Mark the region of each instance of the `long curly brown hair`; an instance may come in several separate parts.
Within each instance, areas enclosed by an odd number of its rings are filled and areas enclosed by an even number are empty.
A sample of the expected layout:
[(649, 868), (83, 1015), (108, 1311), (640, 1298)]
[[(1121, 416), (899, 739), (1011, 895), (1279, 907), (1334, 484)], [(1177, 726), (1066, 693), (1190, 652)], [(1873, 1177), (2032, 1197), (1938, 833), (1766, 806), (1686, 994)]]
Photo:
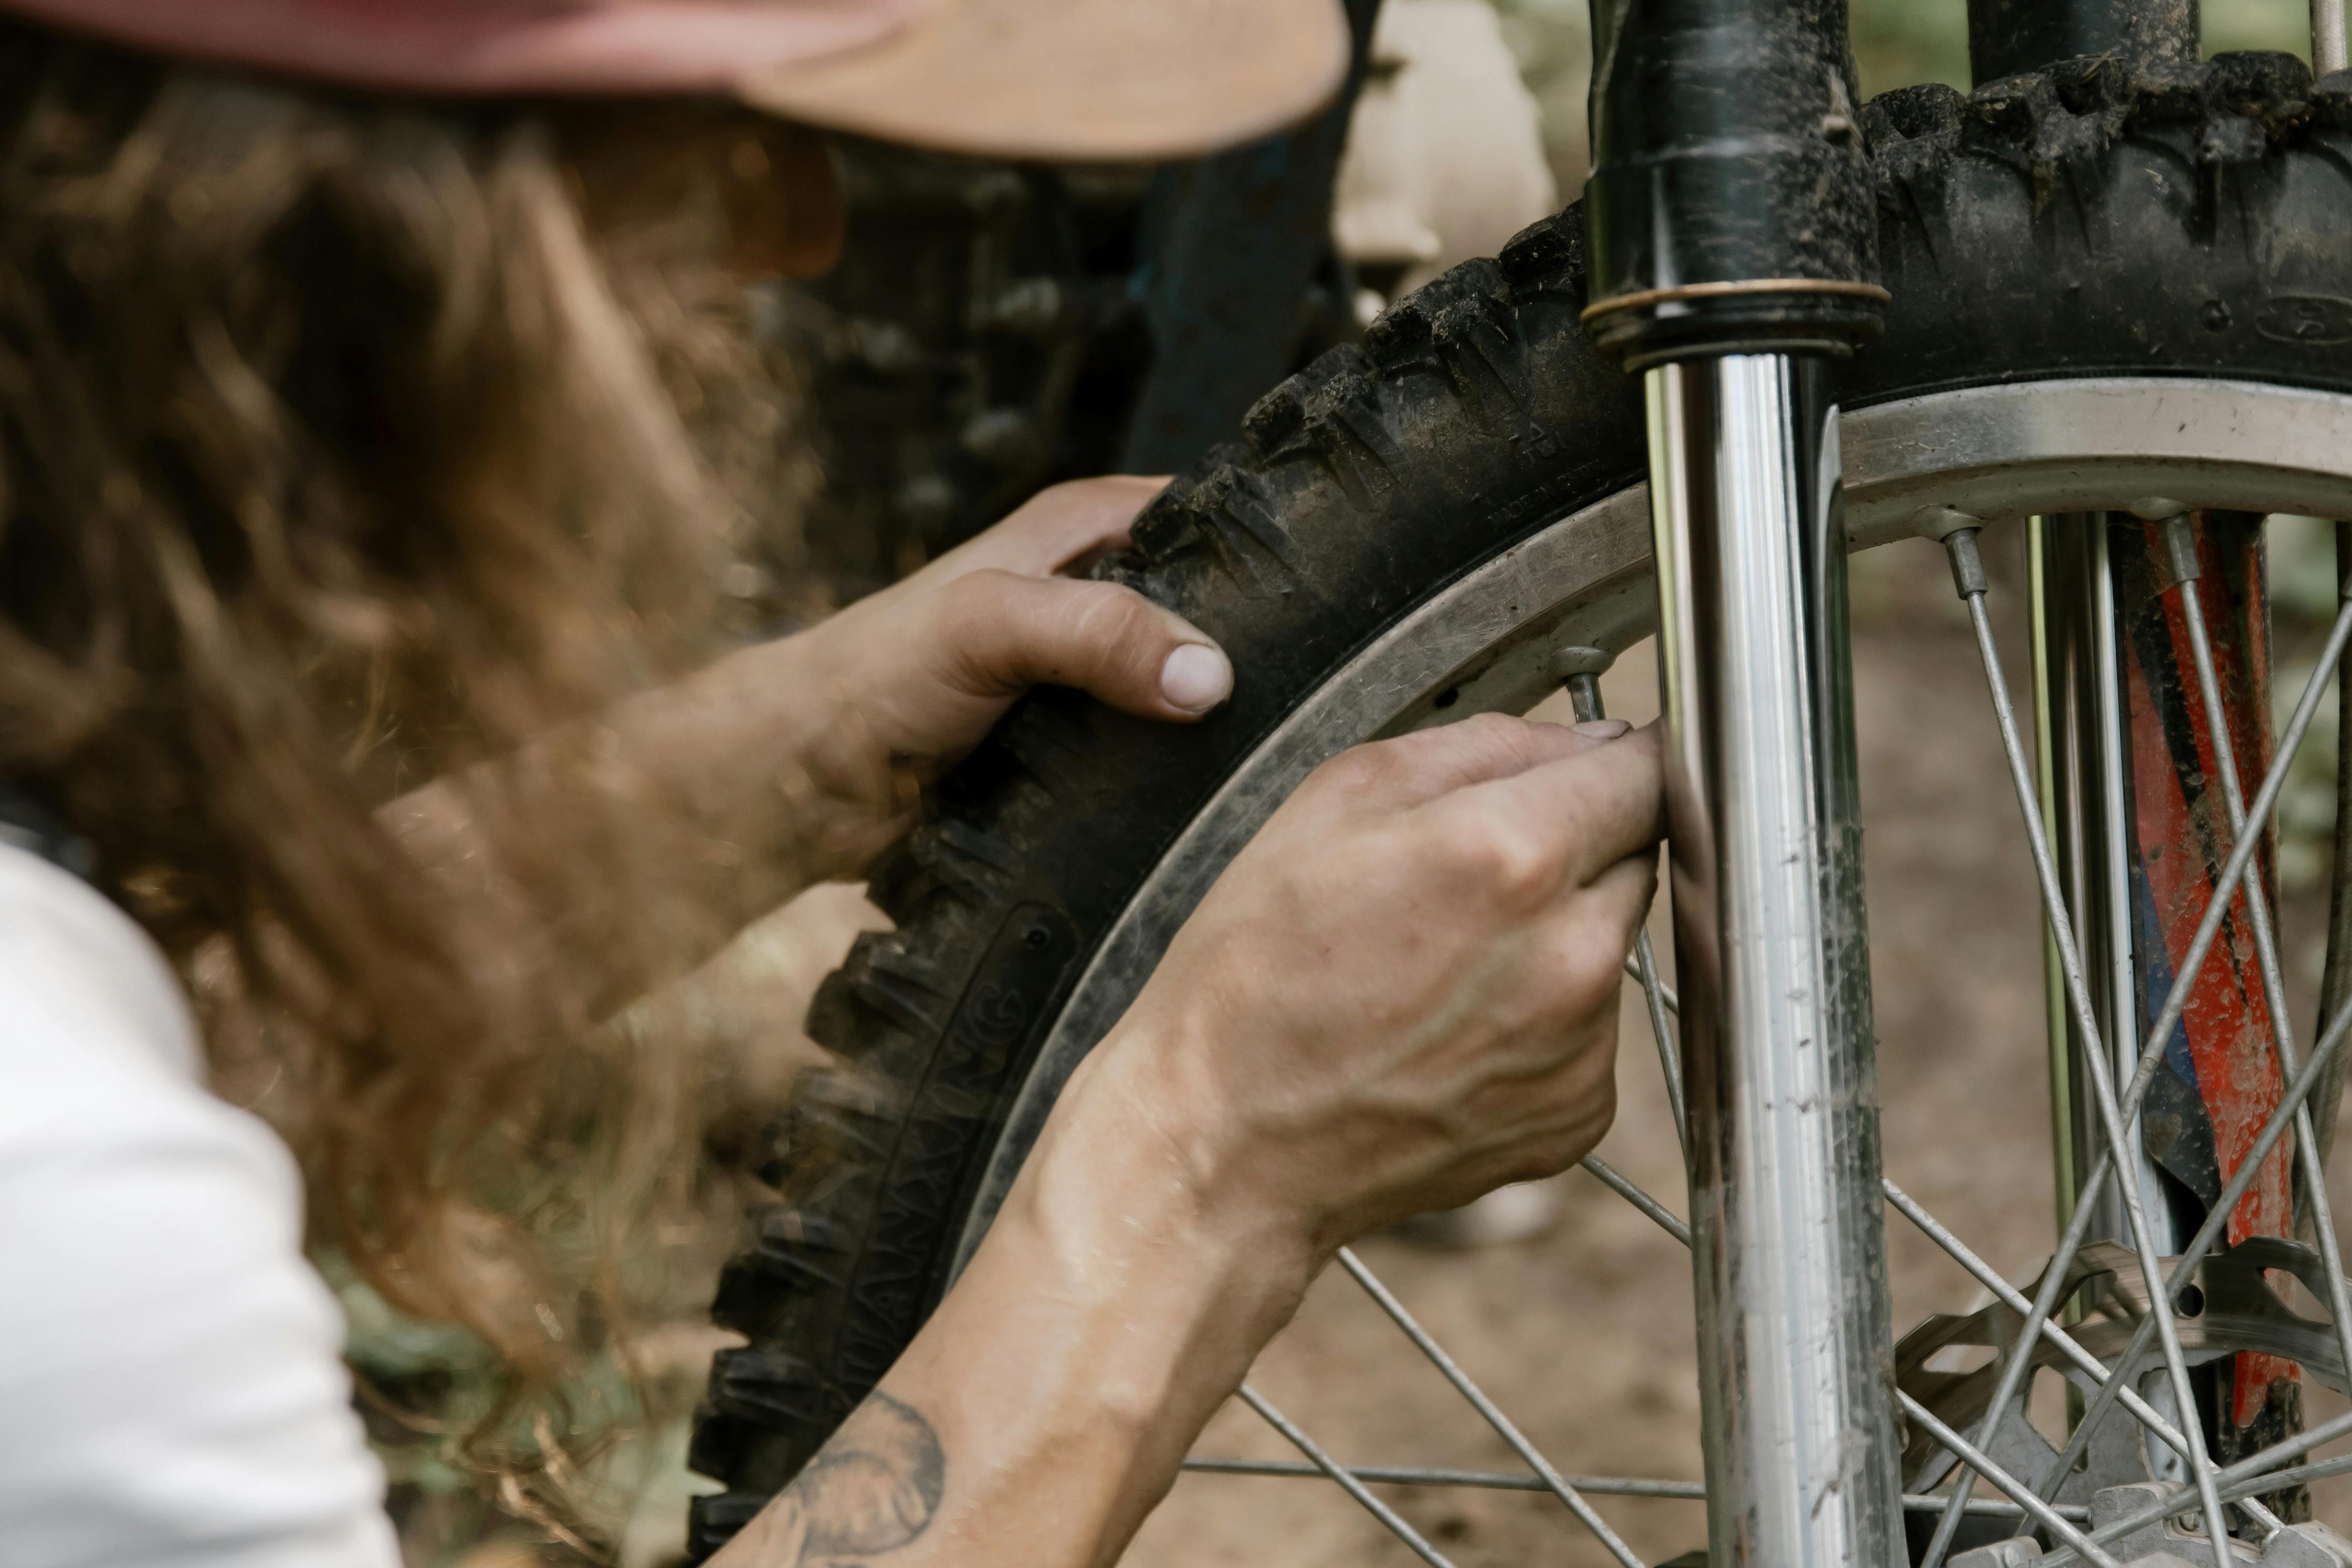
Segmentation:
[[(424, 781), (491, 778), (478, 764), (701, 656), (719, 634), (704, 584), (743, 533), (782, 527), (797, 483), (775, 465), (789, 401), (755, 361), (737, 288), (719, 266), (728, 161), (701, 157), (695, 140), (730, 111), (699, 104), (592, 108), (404, 100), (238, 78), (0, 22), (0, 780), (40, 799), (97, 848), (100, 880), (189, 977), (220, 1091), (280, 1127), (310, 1177), (313, 1232), (397, 1305), (478, 1330), (533, 1387), (554, 1377), (581, 1336), (524, 1220), (535, 1142), (594, 1118), (591, 1003), (561, 974), (562, 931), (632, 918), (626, 869), (655, 833), (586, 793), (518, 805), (467, 783), (464, 807), (519, 882), (560, 892), (538, 910), (543, 949), (421, 863), (383, 808)], [(666, 134), (697, 156), (653, 159)]]

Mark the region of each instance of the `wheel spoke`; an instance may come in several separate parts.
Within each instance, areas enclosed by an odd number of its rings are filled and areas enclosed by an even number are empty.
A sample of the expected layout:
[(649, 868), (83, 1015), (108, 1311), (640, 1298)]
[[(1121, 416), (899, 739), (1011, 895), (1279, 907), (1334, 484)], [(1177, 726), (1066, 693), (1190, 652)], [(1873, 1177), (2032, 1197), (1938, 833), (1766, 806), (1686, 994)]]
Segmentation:
[(1687, 1225), (1639, 1186), (1596, 1155), (1587, 1155), (1580, 1162), (1582, 1167), (1624, 1198), (1686, 1248), (1690, 1245), (1690, 1233)]
[[(2273, 1023), (2273, 1040), (2288, 1092), (2175, 1265), (2162, 1292), (2169, 1300), (2189, 1281), (2279, 1139), (2290, 1126), (2309, 1193), (2336, 1335), (2347, 1369), (2352, 1369), (2352, 1309), (2308, 1111), (2307, 1098), (2352, 1020), (2352, 1007), (2331, 1023), (2307, 1071), (2299, 1070), (2268, 905), (2258, 878), (2248, 878), (2242, 885), (2266, 1001)], [(2168, 561), (2178, 587), (2208, 727), (2213, 735), (2215, 762), (2232, 832), (2242, 841), (2247, 833), (2241, 785), (2197, 583), (2200, 575), (2186, 514), (2167, 521)], [(2089, 1436), (2143, 1350), (2151, 1323), (2145, 1321), (2089, 1404), (2045, 1490), (2051, 1490), (2087, 1443)], [(2314, 677), (2313, 691), (2326, 674), (2324, 670)]]
[[(2209, 729), (2213, 734), (2215, 758), (2233, 835), (2244, 837), (2245, 813), (2231, 731), (2227, 721), (2198, 587), (2197, 557), (2187, 513), (2168, 520), (2166, 528)], [(2328, 1303), (2348, 1376), (2352, 1376), (2352, 1293), (2348, 1295), (2318, 1147), (2305, 1101), (2294, 1106), (2294, 1153), (2307, 1189), (2315, 1237), (2328, 1282)], [(2273, 1038), (2284, 1084), (2297, 1078), (2298, 1061), (2274, 933), (2260, 876), (2249, 876), (2243, 887), (2256, 947), (2265, 1000), (2273, 1022)], [(2181, 1279), (2177, 1273), (2171, 1288), (2178, 1290)]]
[(1563, 1477), (1420, 1325), (1405, 1308), (1348, 1248), (1341, 1248), (1337, 1255), (1341, 1265), (1474, 1408), (1603, 1545), (1626, 1568), (1645, 1568), (1641, 1560), (1629, 1549), (1567, 1479)]
[(1666, 1019), (1673, 1003), (1670, 993), (1659, 978), (1653, 946), (1647, 929), (1636, 933), (1633, 956), (1628, 962), (1644, 994), (1651, 1030), (1658, 1056), (1677, 1137), (1687, 1160), (1688, 1134), (1684, 1089), (1674, 1032)]
[[(1416, 1467), (1349, 1466), (1349, 1472), (1365, 1482), (1549, 1492), (1550, 1485), (1538, 1476)], [(1702, 1482), (1601, 1477), (1564, 1477), (1580, 1493), (1685, 1500), (1705, 1500), (1705, 1488)], [(1313, 1464), (1213, 1458), (1186, 1459), (1184, 1469), (1205, 1473), (1325, 1479), (1324, 1472)]]
[(1239, 1396), (1305, 1455), (1316, 1469), (1338, 1484), (1433, 1568), (1453, 1568), (1453, 1564), (1404, 1520), (1368, 1490), (1366, 1487), (1245, 1381), (1238, 1388)]
[[(1351, 1476), (1365, 1483), (1549, 1492), (1549, 1485), (1537, 1476), (1421, 1467), (1357, 1466), (1343, 1466)], [(1667, 1500), (1705, 1501), (1703, 1482), (1609, 1477), (1568, 1477), (1569, 1482), (1582, 1493)], [(1330, 1479), (1321, 1468), (1307, 1462), (1194, 1457), (1184, 1461), (1182, 1469), (1194, 1473), (1323, 1480)], [(1966, 1511), (1972, 1516), (2017, 1519), (2028, 1517), (2021, 1505), (2000, 1499), (1973, 1499)], [(1940, 1511), (1947, 1500), (1943, 1496), (1907, 1494), (1902, 1499), (1906, 1512)], [(2078, 1524), (2088, 1520), (2088, 1510), (2081, 1505), (2055, 1504), (2052, 1509), (2060, 1516)]]
[[(1679, 1016), (1679, 998), (1675, 988), (1661, 978), (1649, 983), (1654, 983), (1657, 995), (1665, 1011)], [(1643, 979), (1635, 956), (1629, 956), (1623, 964), (1624, 972), (1638, 982)], [(1677, 1065), (1675, 1077), (1679, 1078), (1679, 1069)]]
[[(2127, 1122), (2120, 1107), (2040, 816), (2038, 796), (2024, 753), (1984, 603), (1988, 584), (1977, 548), (1973, 519), (1945, 536), (1957, 589), (1967, 606), (1995, 709), (2019, 806), (2024, 820), (2050, 929), (2056, 941), (2108, 1154), (2105, 1162), (2129, 1168)], [(2004, 1354), (1994, 1394), (1979, 1429), (1979, 1443), (1989, 1443), (2032, 1365), (2032, 1352), (2095, 1207), (2095, 1188), (2087, 1189), (2062, 1247), (2014, 1343)], [(2169, 1302), (2158, 1296), (2151, 1305), (2179, 1409), (2196, 1410)], [(2228, 1568), (2220, 1507), (2200, 1431), (2192, 1424), (2188, 1431), (2189, 1461), (2215, 1536), (2215, 1568)], [(2158, 1279), (2157, 1254), (2136, 1180), (2118, 1183), (2131, 1239), (2147, 1279)], [(1974, 1484), (1973, 1474), (1961, 1474), (1923, 1561), (1924, 1568), (1941, 1568)]]
[[(2352, 601), (2336, 617), (2316, 670), (2291, 717), (2275, 759), (2249, 813), (2169, 993), (2141, 1050), (2134, 1076), (2117, 1109), (2125, 1119), (2136, 1114), (2168, 1039), (2256, 848), (2315, 710), (2320, 691), (2340, 661), (2352, 629)], [(2033, 854), (2051, 933), (2057, 945), (2081, 1027), (2090, 1024), (2080, 967), (2017, 733), (2015, 718), (1982, 603), (1986, 587), (1971, 529), (1963, 528), (1946, 539), (1970, 615)], [(2127, 1155), (2126, 1146), (2113, 1141), (2094, 1165), (2036, 1302), (2009, 1354), (2002, 1387), (1987, 1416), (1988, 1426), (2015, 1396), (2015, 1382), (2082, 1239), (2104, 1183)], [(2154, 1310), (2142, 1326), (2174, 1341), (2168, 1291), (2150, 1290)], [(1936, 1568), (1957, 1523), (1956, 1511), (1943, 1521), (1926, 1563)], [(2208, 1510), (2216, 1507), (2210, 1465), (2197, 1469), (2197, 1492)], [(2095, 1028), (2084, 1028), (2084, 1047), (2096, 1077), (2105, 1064)], [(2160, 1275), (2143, 1256), (2144, 1278), (2156, 1281)], [(2125, 1182), (2128, 1214), (2137, 1184)], [(1965, 1475), (1954, 1496), (1964, 1496), (1970, 1482)], [(2182, 1409), (2194, 1409), (2193, 1401), (2180, 1400)]]
[[(2200, 1424), (2194, 1415), (2198, 1408), (2180, 1342), (2171, 1291), (2152, 1288), (2147, 1319), (2154, 1326), (2188, 1441), (2186, 1455), (2204, 1506), (2204, 1516), (2216, 1568), (2230, 1568), (2227, 1526)], [(2083, 1042), (2083, 1054), (2100, 1124), (2114, 1166), (2129, 1169), (2137, 1124), (2126, 1120), (2119, 1107), (2103, 1045), (2092, 1023), (2087, 989), (2082, 985), (2078, 958), (2069, 965)], [(2144, 1278), (2152, 1282), (2161, 1279), (2161, 1257), (2155, 1245), (2139, 1182), (2125, 1178), (2116, 1184)], [(2031, 1369), (2031, 1339), (2022, 1334), (2012, 1353), (2013, 1367)], [(1998, 1398), (1983, 1429), (1988, 1440), (2007, 1401)], [(2063, 944), (2067, 957), (2073, 958), (2071, 934)]]
[[(1654, 1041), (1656, 1049), (1677, 1136), (1687, 1162), (1688, 1131), (1679, 1060), (1672, 1030), (1667, 1021), (1671, 994), (1658, 978), (1654, 953), (1645, 928), (1636, 933), (1633, 954), (1626, 960), (1626, 968), (1643, 987)], [(1564, 684), (1579, 723), (1595, 722), (1606, 717), (1597, 672), (1587, 670), (1570, 675)]]

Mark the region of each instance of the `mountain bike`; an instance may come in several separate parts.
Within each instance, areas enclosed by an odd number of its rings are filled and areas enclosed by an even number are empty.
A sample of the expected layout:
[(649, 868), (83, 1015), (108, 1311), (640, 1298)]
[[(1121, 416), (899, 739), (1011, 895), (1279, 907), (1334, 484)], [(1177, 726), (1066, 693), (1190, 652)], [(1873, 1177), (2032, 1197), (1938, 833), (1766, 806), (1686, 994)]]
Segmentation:
[[(888, 1366), (970, 1256), (1071, 1070), (1123, 1009), (1219, 870), (1310, 768), (1360, 740), (1567, 695), (1590, 714), (1610, 660), (1654, 633), (1670, 750), (1675, 987), (1644, 943), (1627, 960), (1654, 1026), (1687, 1181), (1685, 1215), (1597, 1160), (1587, 1166), (1690, 1250), (1705, 1482), (1564, 1475), (1351, 1250), (1339, 1264), (1525, 1466), (1474, 1475), (1340, 1459), (1250, 1384), (1238, 1392), (1298, 1458), (1195, 1464), (1331, 1482), (1423, 1562), (1448, 1558), (1390, 1501), (1399, 1486), (1514, 1486), (1548, 1494), (1614, 1561), (1640, 1564), (1595, 1498), (1690, 1498), (1715, 1564), (2352, 1563), (2352, 1543), (2307, 1520), (2311, 1483), (2352, 1469), (2352, 1415), (2308, 1418), (2306, 1392), (2346, 1389), (2352, 1315), (2324, 1173), (2352, 1019), (2352, 835), (2339, 835), (2319, 1020), (2293, 1019), (2277, 931), (2273, 813), (2352, 633), (2352, 587), (2275, 736), (2263, 517), (2352, 517), (2352, 92), (2339, 10), (2315, 5), (2315, 56), (2198, 56), (2195, 9), (2172, 0), (1971, 0), (1972, 93), (1916, 86), (1859, 105), (1838, 0), (1598, 0), (1592, 175), (1584, 203), (1397, 302), (1366, 334), (1260, 398), (1238, 433), (1146, 509), (1129, 552), (1100, 566), (1212, 631), (1247, 674), (1228, 711), (1183, 732), (1128, 721), (1056, 690), (1034, 694), (956, 775), (872, 885), (898, 929), (864, 937), (815, 999), (810, 1030), (846, 1064), (804, 1087), (770, 1167), (782, 1201), (754, 1215), (713, 1311), (751, 1343), (717, 1357), (691, 1461), (729, 1488), (695, 1504), (694, 1549), (713, 1550), (807, 1459)], [(1925, 536), (1943, 547), (1982, 667), (2045, 930), (2048, 1041), (2014, 1041), (2019, 1071), (2050, 1071), (2058, 1228), (2041, 1265), (2011, 1279), (1882, 1172), (1847, 626), (1847, 556)], [(1964, 1269), (1986, 1303), (1893, 1333), (1885, 1266), (1889, 1208)], [(1993, 624), (1986, 530), (2027, 532), (2031, 702), (2019, 705)], [(2062, 1421), (2031, 1418), (2036, 1381), (2068, 1390)]]

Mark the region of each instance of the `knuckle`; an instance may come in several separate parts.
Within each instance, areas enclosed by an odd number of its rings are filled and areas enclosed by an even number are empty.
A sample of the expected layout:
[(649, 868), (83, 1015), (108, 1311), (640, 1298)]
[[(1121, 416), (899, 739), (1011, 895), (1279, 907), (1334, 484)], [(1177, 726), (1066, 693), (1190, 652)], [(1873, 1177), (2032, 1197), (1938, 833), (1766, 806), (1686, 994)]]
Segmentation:
[(1159, 641), (1161, 629), (1158, 614), (1149, 601), (1132, 590), (1118, 584), (1087, 582), (1072, 584), (1078, 636), (1090, 644), (1106, 648), (1127, 647)]
[(1459, 872), (1495, 889), (1498, 894), (1512, 899), (1548, 893), (1557, 877), (1558, 855), (1542, 835), (1528, 825), (1491, 811), (1454, 813), (1445, 831), (1442, 853)]
[(963, 679), (990, 685), (1003, 679), (1019, 640), (1014, 623), (1019, 611), (1010, 592), (1014, 575), (996, 569), (982, 569), (954, 579), (940, 588), (931, 609), (932, 634)]
[(1629, 943), (1612, 926), (1597, 921), (1575, 925), (1563, 945), (1555, 966), (1561, 1003), (1566, 1013), (1580, 1019), (1610, 1009), (1618, 999), (1623, 985), (1622, 966)]
[(1016, 580), (1015, 575), (1000, 568), (980, 568), (953, 579), (940, 591), (939, 610), (943, 621), (950, 624), (967, 623), (999, 615), (1003, 612), (1011, 587)]

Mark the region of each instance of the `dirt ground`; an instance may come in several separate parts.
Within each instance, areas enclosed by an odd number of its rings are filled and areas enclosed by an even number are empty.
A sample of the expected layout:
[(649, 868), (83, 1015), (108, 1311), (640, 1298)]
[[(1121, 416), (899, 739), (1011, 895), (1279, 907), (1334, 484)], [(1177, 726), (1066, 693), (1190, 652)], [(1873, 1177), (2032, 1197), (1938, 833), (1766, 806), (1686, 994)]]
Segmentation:
[[(2013, 1281), (2032, 1275), (2054, 1244), (2040, 946), (2032, 873), (1970, 637), (1937, 550), (1907, 543), (1857, 559), (1855, 653), (1885, 1159), (1888, 1172)], [(1540, 1239), (1470, 1253), (1439, 1253), (1386, 1238), (1364, 1243), (1360, 1255), (1565, 1473), (1696, 1479), (1700, 1476), (1687, 1254), (1596, 1180), (1571, 1172), (1561, 1221)], [(1337, 1456), (1349, 1462), (1520, 1470), (1507, 1450), (1348, 1278), (1334, 1270), (1258, 1365), (1255, 1385)], [(1304, 1567), (1407, 1563), (1415, 1559), (1337, 1489), (1323, 1482), (1201, 1475), (1186, 1476), (1128, 1554), (1129, 1568), (1192, 1568), (1250, 1561)], [(1611, 1561), (1555, 1500), (1542, 1494), (1386, 1487), (1380, 1493), (1459, 1565)], [(1680, 1170), (1646, 1020), (1629, 985), (1619, 1075), (1622, 1109), (1601, 1155), (1679, 1210)], [(1897, 1332), (1933, 1311), (1969, 1311), (1986, 1299), (1978, 1286), (1897, 1216), (1888, 1226)], [(1703, 1511), (1694, 1502), (1604, 1499), (1596, 1504), (1638, 1553), (1654, 1563), (1705, 1543)], [(1219, 1414), (1198, 1453), (1291, 1460), (1296, 1452), (1238, 1402)], [(2309, 1016), (2325, 901), (2305, 897), (2284, 912), (2301, 1017)], [(1654, 668), (1646, 644), (1623, 658), (1606, 684), (1612, 714), (1643, 720), (1655, 714)], [(2028, 671), (2020, 599), (2013, 591), (2001, 608), (2005, 661), (2021, 684)], [(2319, 1511), (2343, 1526), (2340, 1505), (2322, 1483)], [(1652, 926), (1660, 954), (1671, 946), (1662, 916)]]

